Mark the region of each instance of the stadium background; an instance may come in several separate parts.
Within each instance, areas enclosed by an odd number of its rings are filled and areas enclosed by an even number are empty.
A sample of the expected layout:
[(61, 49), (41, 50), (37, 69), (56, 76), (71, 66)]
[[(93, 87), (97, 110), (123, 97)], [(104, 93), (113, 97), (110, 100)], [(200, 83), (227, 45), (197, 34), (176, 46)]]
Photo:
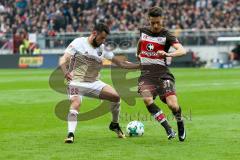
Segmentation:
[[(140, 0), (61, 0), (0, 0), (0, 109), (0, 159), (148, 159), (238, 159), (240, 155), (238, 148), (239, 144), (239, 118), (240, 71), (237, 64), (233, 66), (228, 59), (228, 54), (231, 50), (240, 40), (239, 16), (240, 10), (240, 0), (234, 0)], [(123, 100), (121, 120), (123, 128), (130, 120), (139, 119), (144, 123), (146, 132), (144, 136), (139, 138), (129, 138), (122, 141), (116, 138), (108, 129), (110, 114), (105, 115), (95, 119), (80, 122), (76, 134), (76, 143), (70, 146), (64, 144), (63, 140), (66, 134), (66, 122), (58, 118), (55, 108), (58, 102), (66, 99), (66, 95), (54, 91), (49, 84), (50, 77), (57, 66), (59, 58), (63, 53), (65, 47), (76, 37), (88, 35), (94, 23), (102, 21), (107, 23), (111, 29), (111, 34), (106, 43), (112, 48), (114, 53), (131, 61), (136, 61), (135, 55), (138, 36), (138, 28), (147, 24), (146, 19), (147, 8), (155, 5), (160, 6), (164, 9), (166, 16), (163, 24), (174, 33), (188, 51), (187, 56), (173, 59), (170, 67), (176, 77), (178, 96), (183, 109), (188, 133), (188, 138), (186, 142), (180, 143), (176, 140), (168, 142), (161, 127), (150, 118), (141, 100), (137, 97), (136, 104), (132, 105)], [(113, 85), (116, 84), (110, 76), (112, 71), (109, 61), (105, 61), (106, 68), (101, 72), (103, 81)], [(86, 98), (81, 109), (83, 113), (95, 108), (102, 102)], [(25, 40), (29, 40), (28, 52), (20, 55), (19, 48)], [(159, 101), (157, 101), (169, 117), (170, 123), (177, 128), (166, 106)], [(138, 70), (127, 74), (127, 78), (137, 78), (139, 74)], [(128, 82), (121, 83), (121, 80), (115, 88), (128, 88)], [(33, 52), (37, 45), (41, 50), (41, 54), (34, 54)], [(124, 70), (119, 70), (120, 77), (125, 74)], [(130, 86), (132, 92), (136, 91), (136, 86)]]

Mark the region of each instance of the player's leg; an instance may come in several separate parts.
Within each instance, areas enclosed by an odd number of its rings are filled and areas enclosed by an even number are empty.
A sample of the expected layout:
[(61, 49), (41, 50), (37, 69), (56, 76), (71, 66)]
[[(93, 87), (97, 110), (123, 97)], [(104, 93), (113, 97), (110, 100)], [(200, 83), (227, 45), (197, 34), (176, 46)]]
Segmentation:
[(163, 79), (162, 84), (159, 90), (160, 97), (163, 102), (166, 103), (171, 110), (177, 121), (178, 131), (179, 140), (182, 141), (184, 141), (186, 137), (186, 133), (184, 128), (184, 124), (181, 111), (181, 107), (179, 106), (176, 94), (175, 85), (173, 81), (169, 80), (164, 80)]
[(66, 140), (65, 138), (65, 143), (73, 143), (74, 141), (74, 133), (76, 129), (78, 120), (77, 121), (77, 116), (79, 112), (79, 110), (81, 99), (79, 96), (73, 96), (71, 99), (71, 104), (67, 119), (68, 123), (68, 134)]
[(150, 91), (146, 90), (142, 92), (143, 98), (144, 104), (145, 102), (146, 107), (151, 115), (155, 118), (155, 120), (159, 122), (164, 128), (167, 134), (168, 138), (169, 139), (170, 139), (174, 138), (176, 134), (173, 130), (171, 126), (169, 124), (166, 117), (165, 116), (162, 110), (154, 103), (154, 99), (153, 96), (152, 96)]
[(105, 100), (107, 100), (111, 102), (120, 102), (120, 97), (114, 88), (109, 85), (105, 85), (102, 89), (99, 95), (99, 98)]
[(112, 113), (112, 122), (117, 123), (119, 122), (120, 106), (120, 98), (118, 94), (111, 86), (107, 85), (102, 89), (102, 90), (99, 96), (100, 99), (107, 100), (111, 102), (110, 107), (110, 109)]
[(113, 131), (117, 134), (119, 138), (125, 138), (125, 136), (121, 129), (120, 125), (119, 124), (120, 105), (120, 97), (114, 88), (113, 88), (109, 85), (107, 85), (103, 87), (99, 95), (99, 98), (105, 100), (107, 100), (111, 102), (110, 106), (110, 110), (112, 114), (112, 121), (109, 126), (109, 129)]
[(168, 106), (172, 111), (173, 115), (174, 115), (177, 122), (178, 129), (178, 133), (179, 139), (180, 141), (184, 141), (186, 137), (186, 132), (184, 126), (184, 121), (183, 121), (181, 108), (178, 103), (177, 98), (177, 96), (173, 95), (171, 95), (166, 97), (166, 102)]
[(163, 126), (166, 131), (167, 135), (168, 135), (168, 139), (174, 138), (175, 137), (175, 133), (169, 124), (165, 116), (162, 111), (154, 102), (154, 97), (156, 93), (156, 88), (155, 84), (154, 84), (148, 80), (144, 79), (145, 78), (140, 78), (138, 86), (138, 91), (143, 98), (144, 104), (145, 102), (146, 107), (151, 115)]
[(66, 140), (65, 138), (65, 143), (73, 143), (74, 141), (74, 133), (76, 129), (78, 120), (77, 118), (79, 111), (80, 105), (82, 100), (82, 96), (79, 95), (79, 88), (77, 86), (73, 85), (72, 86), (70, 82), (69, 88), (68, 86), (68, 91), (69, 97), (71, 104), (67, 118), (68, 126), (68, 134)]

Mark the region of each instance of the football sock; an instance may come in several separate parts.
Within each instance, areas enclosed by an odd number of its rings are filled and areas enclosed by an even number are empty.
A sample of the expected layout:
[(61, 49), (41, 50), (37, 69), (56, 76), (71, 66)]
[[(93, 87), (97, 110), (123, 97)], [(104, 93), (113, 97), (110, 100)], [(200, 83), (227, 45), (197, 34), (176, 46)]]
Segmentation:
[(181, 109), (180, 105), (178, 111), (172, 111), (173, 115), (174, 115), (177, 122), (182, 122), (183, 121), (182, 117), (182, 113), (181, 115), (182, 112)]
[(147, 106), (148, 111), (150, 112), (155, 119), (156, 120), (161, 123), (161, 124), (165, 129), (168, 134), (169, 132), (169, 131), (171, 128), (166, 118), (165, 117), (165, 116), (159, 107), (154, 103), (151, 103), (153, 104)]
[(70, 109), (68, 116), (68, 133), (74, 133), (77, 126), (77, 119), (78, 111), (73, 109)]
[(120, 102), (111, 102), (110, 106), (110, 110), (112, 114), (112, 122), (117, 123), (119, 122), (120, 106)]

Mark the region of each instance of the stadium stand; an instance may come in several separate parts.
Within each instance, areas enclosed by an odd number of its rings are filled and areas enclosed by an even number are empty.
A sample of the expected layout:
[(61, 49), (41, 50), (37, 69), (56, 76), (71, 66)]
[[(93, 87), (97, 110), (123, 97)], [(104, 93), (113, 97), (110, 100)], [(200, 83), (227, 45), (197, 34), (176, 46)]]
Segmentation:
[(93, 23), (94, 22), (103, 21), (108, 23), (112, 31), (132, 31), (137, 30), (138, 27), (146, 24), (145, 15), (148, 7), (157, 5), (162, 7), (167, 15), (164, 22), (167, 28), (180, 30), (189, 28), (193, 29), (216, 28), (230, 28), (239, 27), (240, 23), (238, 15), (240, 2), (239, 0), (153, 0), (130, 0), (132, 1), (124, 0), (0, 0), (0, 33), (11, 33), (13, 28), (14, 32), (17, 30), (22, 29), (32, 33), (41, 33), (51, 35), (53, 35), (59, 32), (80, 32), (89, 31)]
[[(209, 46), (217, 45), (217, 37), (222, 36), (227, 37), (239, 36), (239, 32), (240, 20), (238, 14), (240, 11), (240, 0), (0, 0), (0, 54), (10, 54), (8, 53), (20, 54), (20, 47), (26, 38), (32, 34), (36, 34), (36, 40), (31, 42), (26, 49), (27, 53), (24, 52), (20, 55), (32, 55), (38, 45), (42, 54), (60, 54), (67, 45), (75, 38), (80, 35), (82, 36), (89, 32), (95, 22), (103, 21), (109, 25), (112, 32), (108, 39), (116, 45), (116, 53), (126, 54), (131, 59), (134, 54), (138, 36), (137, 31), (139, 27), (147, 24), (146, 17), (147, 9), (151, 6), (159, 6), (163, 8), (165, 13), (164, 22), (165, 27), (173, 31), (180, 41), (185, 46), (197, 46), (192, 50), (201, 58), (205, 58), (204, 61), (212, 58), (218, 56), (217, 49)], [(172, 65), (184, 64), (188, 66), (199, 66), (199, 62), (190, 54), (187, 56), (174, 60)], [(210, 56), (206, 57), (204, 45), (206, 46)]]

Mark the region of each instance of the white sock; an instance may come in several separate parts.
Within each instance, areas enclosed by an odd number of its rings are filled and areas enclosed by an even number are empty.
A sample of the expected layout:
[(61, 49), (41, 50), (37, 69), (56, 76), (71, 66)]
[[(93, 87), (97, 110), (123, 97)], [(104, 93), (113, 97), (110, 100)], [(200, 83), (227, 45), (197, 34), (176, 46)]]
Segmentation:
[(111, 102), (110, 107), (110, 109), (112, 113), (112, 122), (118, 123), (119, 121), (120, 107), (120, 102)]
[(70, 109), (68, 116), (68, 134), (70, 132), (74, 133), (77, 126), (77, 119), (78, 111), (73, 109)]

